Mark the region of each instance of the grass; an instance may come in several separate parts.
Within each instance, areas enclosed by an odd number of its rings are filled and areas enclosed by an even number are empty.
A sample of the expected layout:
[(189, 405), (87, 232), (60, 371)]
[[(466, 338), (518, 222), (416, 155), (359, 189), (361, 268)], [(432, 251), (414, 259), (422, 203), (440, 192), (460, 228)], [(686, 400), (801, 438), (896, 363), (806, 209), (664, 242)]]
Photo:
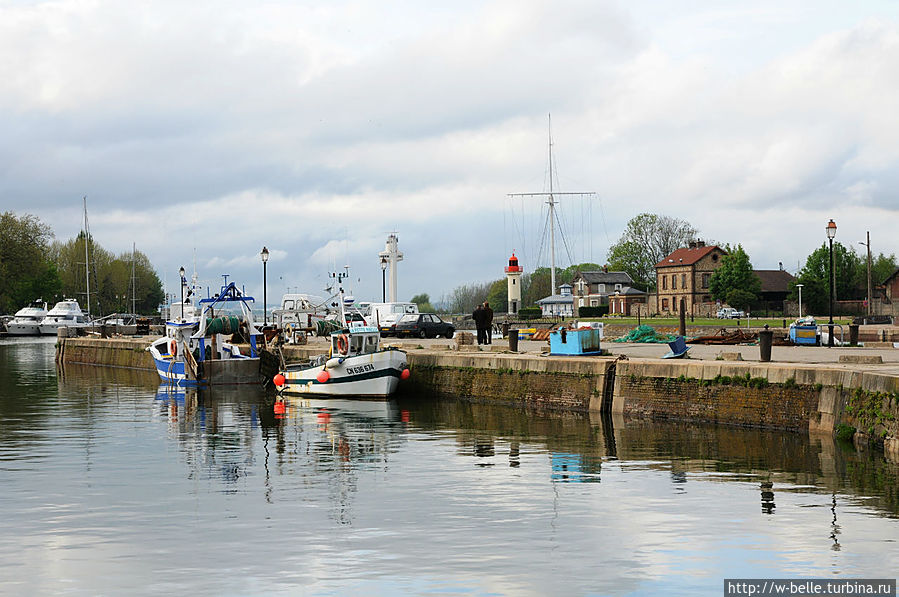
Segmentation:
[[(691, 321), (688, 316), (686, 322), (688, 326), (692, 325), (747, 328), (747, 318), (739, 319), (695, 318)], [(678, 326), (680, 320), (676, 317), (642, 317), (639, 323), (654, 326)], [(782, 328), (785, 318), (757, 318), (753, 317), (748, 322), (750, 328), (761, 328), (766, 324), (773, 328)], [(637, 325), (637, 319), (633, 317), (625, 317), (608, 316), (600, 318), (582, 318), (578, 320), (591, 321), (599, 321), (610, 324)], [(851, 319), (835, 319), (834, 324), (837, 325), (841, 324), (845, 326), (851, 323)], [(818, 319), (818, 325), (827, 324), (827, 318)], [(786, 326), (793, 322), (795, 318), (786, 318)]]

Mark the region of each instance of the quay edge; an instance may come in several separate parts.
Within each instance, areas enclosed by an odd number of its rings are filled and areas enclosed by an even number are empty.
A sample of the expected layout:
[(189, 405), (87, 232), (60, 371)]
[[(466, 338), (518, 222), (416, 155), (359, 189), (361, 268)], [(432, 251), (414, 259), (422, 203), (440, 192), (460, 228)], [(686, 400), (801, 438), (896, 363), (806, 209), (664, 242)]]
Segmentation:
[[(408, 349), (408, 362), (413, 375), (400, 391), (535, 408), (607, 413), (629, 417), (651, 417), (831, 434), (854, 429), (856, 443), (872, 441), (883, 446), (886, 454), (899, 458), (899, 376), (862, 363), (846, 365), (601, 357), (559, 357), (528, 353), (418, 349)], [(144, 349), (150, 341), (146, 338), (111, 338), (60, 338), (57, 347), (57, 362), (153, 369), (153, 361)], [(285, 346), (284, 355), (287, 360), (300, 360), (322, 351), (322, 346)]]

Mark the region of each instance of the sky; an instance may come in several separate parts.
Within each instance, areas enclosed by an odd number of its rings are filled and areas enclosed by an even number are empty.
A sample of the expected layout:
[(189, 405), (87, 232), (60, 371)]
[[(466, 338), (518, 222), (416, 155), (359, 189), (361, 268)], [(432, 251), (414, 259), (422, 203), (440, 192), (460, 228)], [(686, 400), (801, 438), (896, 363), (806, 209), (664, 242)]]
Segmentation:
[(824, 243), (827, 220), (838, 223), (837, 241), (857, 248), (869, 230), (873, 253), (899, 254), (899, 117), (899, 3), (815, 1), (464, 1), (207, 1), (0, 0), (0, 210), (37, 215), (64, 242), (82, 230), (82, 197), (86, 196), (90, 229), (98, 244), (118, 255), (135, 246), (149, 257), (170, 293), (177, 293), (177, 269), (197, 270), (201, 284), (217, 287), (224, 273), (259, 298), (263, 293), (262, 246), (272, 252), (266, 268), (268, 305), (287, 291), (323, 294), (331, 271), (350, 269), (349, 290), (360, 300), (381, 300), (382, 278), (378, 255), (393, 232), (405, 257), (397, 268), (399, 301), (427, 292), (435, 303), (461, 285), (498, 280), (513, 250), (527, 272), (550, 263), (544, 198), (508, 195), (549, 191), (549, 138), (552, 142), (552, 190), (593, 195), (560, 195), (555, 250), (557, 267), (588, 261), (603, 264), (629, 219), (645, 211), (685, 219), (708, 241), (743, 245), (756, 268), (797, 271), (809, 254)]

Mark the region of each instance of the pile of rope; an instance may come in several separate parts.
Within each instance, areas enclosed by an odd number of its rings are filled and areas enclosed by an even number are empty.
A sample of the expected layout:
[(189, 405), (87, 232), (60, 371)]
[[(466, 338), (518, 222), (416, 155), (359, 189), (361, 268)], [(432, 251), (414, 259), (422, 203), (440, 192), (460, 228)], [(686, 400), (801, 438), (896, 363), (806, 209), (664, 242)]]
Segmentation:
[(631, 330), (626, 336), (613, 340), (614, 342), (645, 343), (667, 343), (673, 341), (676, 337), (666, 334), (657, 334), (655, 328), (647, 325), (641, 325)]

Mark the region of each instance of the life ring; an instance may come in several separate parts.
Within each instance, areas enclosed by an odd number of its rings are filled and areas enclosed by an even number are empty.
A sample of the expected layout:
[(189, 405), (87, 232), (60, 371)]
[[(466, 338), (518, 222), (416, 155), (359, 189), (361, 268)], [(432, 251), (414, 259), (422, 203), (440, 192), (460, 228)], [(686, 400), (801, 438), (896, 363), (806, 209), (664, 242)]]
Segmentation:
[(170, 350), (170, 353), (172, 357), (176, 357), (177, 355), (177, 343), (175, 339), (171, 339), (169, 346)]
[(338, 336), (337, 343), (337, 347), (339, 352), (346, 355), (348, 348), (348, 338), (346, 334), (342, 334)]

